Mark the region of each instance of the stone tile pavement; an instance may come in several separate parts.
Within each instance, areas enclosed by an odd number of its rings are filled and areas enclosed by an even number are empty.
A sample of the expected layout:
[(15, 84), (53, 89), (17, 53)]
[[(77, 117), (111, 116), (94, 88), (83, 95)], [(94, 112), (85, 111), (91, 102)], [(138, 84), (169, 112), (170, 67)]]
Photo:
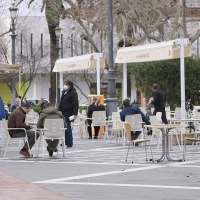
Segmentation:
[[(10, 144), (7, 153), (6, 158), (0, 158), (0, 177), (6, 177), (0, 181), (0, 199), (18, 199), (17, 194), (24, 194), (24, 185), (28, 186), (27, 191), (31, 191), (32, 199), (59, 199), (88, 200), (88, 199), (95, 200), (108, 200), (134, 199), (147, 200), (164, 199), (192, 199), (199, 199), (200, 185), (200, 147), (191, 149), (191, 145), (187, 147), (187, 153), (186, 162), (170, 162), (165, 161), (161, 163), (145, 161), (144, 147), (140, 146), (136, 148), (134, 164), (131, 163), (132, 151), (130, 151), (130, 155), (127, 164), (125, 158), (128, 146), (117, 145), (114, 139), (111, 145), (108, 139), (102, 147), (102, 139), (95, 140), (81, 139), (79, 138), (76, 130), (74, 130), (74, 148), (67, 148), (67, 159), (63, 158), (61, 148), (59, 145), (59, 155), (55, 154), (51, 159), (46, 152), (44, 160), (41, 156), (38, 158), (24, 158), (19, 155), (18, 143), (14, 143)], [(182, 158), (182, 153), (177, 146), (173, 146), (173, 151), (170, 152), (170, 156), (177, 159)], [(161, 154), (161, 149), (156, 153), (156, 145), (153, 145), (153, 149), (154, 159), (158, 159)], [(15, 185), (12, 187), (17, 189), (10, 192), (11, 181)], [(24, 199), (31, 199), (28, 195), (24, 195)], [(2, 194), (7, 195), (6, 198), (3, 198)]]

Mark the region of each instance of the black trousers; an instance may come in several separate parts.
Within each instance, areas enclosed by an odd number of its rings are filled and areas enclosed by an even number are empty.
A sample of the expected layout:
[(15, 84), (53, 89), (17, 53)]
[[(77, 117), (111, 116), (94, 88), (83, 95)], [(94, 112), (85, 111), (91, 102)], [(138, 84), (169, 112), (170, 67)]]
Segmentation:
[[(87, 129), (89, 134), (89, 137), (92, 137), (92, 127), (91, 129), (92, 120), (86, 120), (88, 121), (88, 125)], [(95, 133), (95, 137), (98, 137), (99, 129), (100, 131), (100, 126), (96, 126), (94, 127)]]

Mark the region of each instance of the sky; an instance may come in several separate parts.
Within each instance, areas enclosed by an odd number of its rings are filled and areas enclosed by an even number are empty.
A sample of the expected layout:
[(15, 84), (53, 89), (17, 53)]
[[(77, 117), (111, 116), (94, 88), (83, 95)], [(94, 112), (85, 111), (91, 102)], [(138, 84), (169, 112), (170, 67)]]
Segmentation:
[[(44, 10), (42, 14), (40, 10), (41, 10), (42, 0), (35, 0), (31, 5), (29, 10), (28, 5), (28, 4), (30, 0), (24, 0), (18, 7), (18, 16), (45, 16)], [(1, 19), (5, 18), (10, 17), (10, 13), (9, 9), (12, 5), (13, 2), (19, 2), (19, 0), (0, 0), (0, 19)]]

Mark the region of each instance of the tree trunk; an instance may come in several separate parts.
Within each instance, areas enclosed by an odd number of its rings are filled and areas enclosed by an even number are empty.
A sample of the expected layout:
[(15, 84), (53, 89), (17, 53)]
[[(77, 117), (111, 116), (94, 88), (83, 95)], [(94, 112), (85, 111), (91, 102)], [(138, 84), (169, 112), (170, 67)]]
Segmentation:
[[(53, 25), (48, 23), (49, 32), (50, 36), (50, 61), (51, 65), (50, 82), (50, 101), (52, 104), (55, 103), (56, 99), (56, 73), (52, 71), (55, 65), (56, 60), (57, 60), (56, 43), (56, 38), (55, 31), (56, 25)], [(58, 24), (59, 26), (59, 21)]]

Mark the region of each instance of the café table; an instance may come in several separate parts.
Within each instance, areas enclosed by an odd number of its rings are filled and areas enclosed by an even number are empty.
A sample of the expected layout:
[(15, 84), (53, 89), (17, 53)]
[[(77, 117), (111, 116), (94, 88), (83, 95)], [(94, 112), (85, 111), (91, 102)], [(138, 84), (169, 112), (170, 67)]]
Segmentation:
[(169, 130), (173, 128), (184, 128), (187, 126), (176, 124), (158, 124), (156, 125), (144, 125), (144, 128), (157, 128), (161, 130), (162, 134), (162, 153), (161, 157), (157, 160), (157, 162), (161, 162), (165, 160), (165, 158), (169, 161), (177, 161), (182, 162), (182, 159), (176, 160), (174, 160), (174, 159), (170, 157), (169, 152)]

